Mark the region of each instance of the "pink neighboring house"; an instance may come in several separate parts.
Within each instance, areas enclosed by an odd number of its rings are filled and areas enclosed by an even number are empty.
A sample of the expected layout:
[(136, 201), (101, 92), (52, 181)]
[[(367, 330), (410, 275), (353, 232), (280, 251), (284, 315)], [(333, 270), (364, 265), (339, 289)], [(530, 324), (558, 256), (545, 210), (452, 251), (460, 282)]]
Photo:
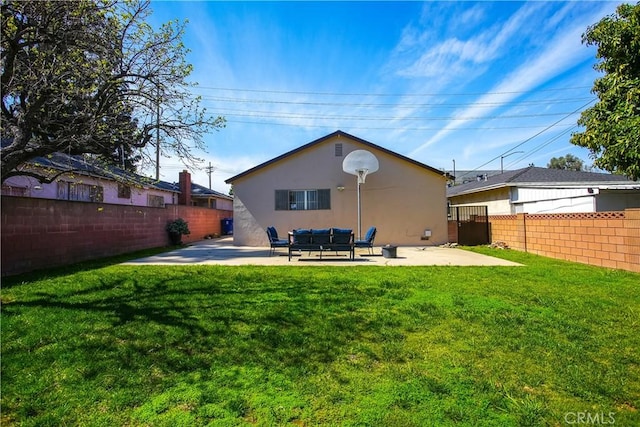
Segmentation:
[[(180, 180), (177, 184), (161, 181), (128, 172), (117, 167), (100, 165), (87, 161), (81, 156), (69, 156), (59, 152), (51, 156), (37, 158), (22, 167), (24, 171), (31, 171), (51, 177), (60, 174), (50, 183), (40, 183), (36, 178), (28, 176), (18, 176), (10, 177), (2, 183), (2, 195), (64, 200), (153, 207), (163, 207), (170, 204), (180, 204), (232, 210), (233, 198), (198, 185), (191, 183), (190, 175), (186, 170), (180, 173)], [(67, 170), (73, 171), (60, 173)]]

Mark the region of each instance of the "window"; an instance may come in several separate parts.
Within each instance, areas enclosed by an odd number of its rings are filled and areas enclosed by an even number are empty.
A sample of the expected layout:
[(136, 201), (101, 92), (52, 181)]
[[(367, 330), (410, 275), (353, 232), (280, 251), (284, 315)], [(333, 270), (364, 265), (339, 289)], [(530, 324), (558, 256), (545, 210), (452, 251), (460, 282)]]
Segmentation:
[(58, 184), (57, 198), (63, 200), (77, 201), (94, 202), (103, 202), (104, 197), (103, 186), (78, 183), (59, 181)]
[(1, 190), (2, 195), (15, 196), (27, 196), (27, 188), (25, 187), (21, 187), (6, 185), (2, 185)]
[(336, 143), (335, 146), (335, 156), (338, 157), (342, 157), (343, 153), (343, 147), (342, 143)]
[(216, 199), (210, 198), (212, 199), (207, 199), (197, 198), (192, 201), (192, 206), (206, 208), (213, 209), (217, 209), (216, 204)]
[(130, 199), (131, 197), (131, 187), (127, 185), (120, 183), (118, 183), (118, 198), (126, 199)]
[(275, 210), (311, 210), (330, 209), (330, 189), (321, 189), (319, 190), (276, 190), (275, 195)]
[(151, 207), (164, 208), (165, 206), (164, 198), (163, 196), (153, 195), (148, 195), (148, 206)]

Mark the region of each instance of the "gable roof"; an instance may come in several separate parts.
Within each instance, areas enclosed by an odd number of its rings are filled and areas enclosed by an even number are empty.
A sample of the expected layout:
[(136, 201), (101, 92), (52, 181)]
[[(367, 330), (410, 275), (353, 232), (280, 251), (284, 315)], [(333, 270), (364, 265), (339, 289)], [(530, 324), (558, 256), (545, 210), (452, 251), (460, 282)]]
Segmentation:
[(299, 152), (320, 144), (334, 137), (343, 137), (348, 138), (373, 149), (378, 150), (419, 167), (435, 173), (439, 175), (445, 175), (445, 172), (422, 163), (377, 145), (365, 140), (349, 134), (339, 130), (315, 140), (258, 165), (230, 178), (224, 181), (229, 184), (238, 179), (254, 173), (268, 166), (276, 163)]
[[(233, 197), (219, 192), (198, 184), (191, 182), (191, 198), (210, 198), (212, 197), (224, 199), (233, 200)], [(179, 181), (171, 184), (167, 183), (163, 183), (169, 185), (172, 190), (179, 193), (180, 191), (180, 186)]]
[[(129, 172), (116, 166), (99, 163), (93, 163), (78, 155), (72, 156), (62, 153), (57, 152), (47, 156), (42, 156), (34, 158), (28, 162), (39, 167), (47, 168), (75, 173), (83, 174), (94, 177), (142, 185), (146, 187), (169, 192), (177, 193), (181, 193), (179, 183), (174, 183), (163, 181)], [(192, 182), (191, 185), (191, 193), (192, 197), (213, 197), (233, 200), (232, 197)]]
[(551, 169), (530, 166), (526, 168), (515, 170), (492, 176), (488, 176), (486, 180), (476, 181), (453, 187), (447, 188), (447, 197), (473, 193), (505, 187), (518, 186), (531, 186), (574, 187), (584, 185), (592, 186), (613, 187), (626, 186), (630, 188), (640, 188), (640, 182), (630, 180), (624, 176), (611, 174)]
[(207, 197), (205, 198), (212, 197), (223, 198), (233, 200), (233, 197), (208, 188), (198, 184), (192, 182), (191, 187), (191, 194), (192, 198), (195, 197)]
[(505, 172), (500, 170), (490, 169), (485, 169), (481, 170), (455, 170), (456, 185), (465, 184), (469, 182), (476, 181), (478, 177), (498, 175)]
[(120, 168), (116, 166), (98, 162), (88, 161), (83, 155), (70, 155), (63, 153), (57, 152), (49, 155), (36, 157), (26, 163), (38, 167), (57, 170), (62, 172), (66, 171), (114, 181), (133, 183), (160, 190), (180, 193), (179, 189), (174, 188), (172, 184), (164, 181), (157, 181), (152, 178), (143, 176)]

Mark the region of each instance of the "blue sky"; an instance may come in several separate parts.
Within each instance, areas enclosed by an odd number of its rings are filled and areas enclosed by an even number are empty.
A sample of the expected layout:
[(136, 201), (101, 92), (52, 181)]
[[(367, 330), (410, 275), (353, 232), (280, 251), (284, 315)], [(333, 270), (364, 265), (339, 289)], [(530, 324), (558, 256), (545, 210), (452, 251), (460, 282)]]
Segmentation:
[[(273, 2), (153, 1), (151, 23), (189, 19), (184, 44), (191, 50), (189, 61), (195, 66), (191, 79), (199, 84), (195, 92), (203, 97), (203, 104), (211, 114), (227, 117), (227, 127), (206, 137), (207, 152), (197, 154), (213, 165), (212, 188), (226, 193), (229, 187), (224, 180), (249, 168), (339, 129), (434, 167), (452, 171), (454, 158), (457, 170), (500, 169), (500, 156), (504, 156), (504, 169), (546, 165), (550, 158), (572, 153), (591, 164), (588, 151), (569, 144), (570, 132), (575, 132), (578, 113), (596, 101), (590, 90), (599, 73), (593, 70), (596, 50), (581, 43), (581, 36), (589, 25), (614, 12), (618, 2), (541, 2)], [(162, 159), (160, 178), (172, 182), (183, 167), (177, 159)], [(192, 171), (194, 181), (208, 186), (208, 175), (203, 171)]]

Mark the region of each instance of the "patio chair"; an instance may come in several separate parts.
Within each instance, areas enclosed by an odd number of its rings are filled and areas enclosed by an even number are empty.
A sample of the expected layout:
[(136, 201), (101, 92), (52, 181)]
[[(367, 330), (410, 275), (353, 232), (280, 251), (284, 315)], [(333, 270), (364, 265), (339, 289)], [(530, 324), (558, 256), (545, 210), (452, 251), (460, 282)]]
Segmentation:
[(373, 246), (377, 230), (375, 226), (371, 226), (366, 233), (364, 240), (357, 240), (353, 243), (355, 248), (369, 248), (369, 254), (373, 256)]
[(274, 253), (276, 248), (284, 248), (288, 247), (289, 243), (287, 239), (279, 239), (277, 231), (274, 227), (271, 226), (266, 229), (270, 244), (270, 250), (269, 257)]

